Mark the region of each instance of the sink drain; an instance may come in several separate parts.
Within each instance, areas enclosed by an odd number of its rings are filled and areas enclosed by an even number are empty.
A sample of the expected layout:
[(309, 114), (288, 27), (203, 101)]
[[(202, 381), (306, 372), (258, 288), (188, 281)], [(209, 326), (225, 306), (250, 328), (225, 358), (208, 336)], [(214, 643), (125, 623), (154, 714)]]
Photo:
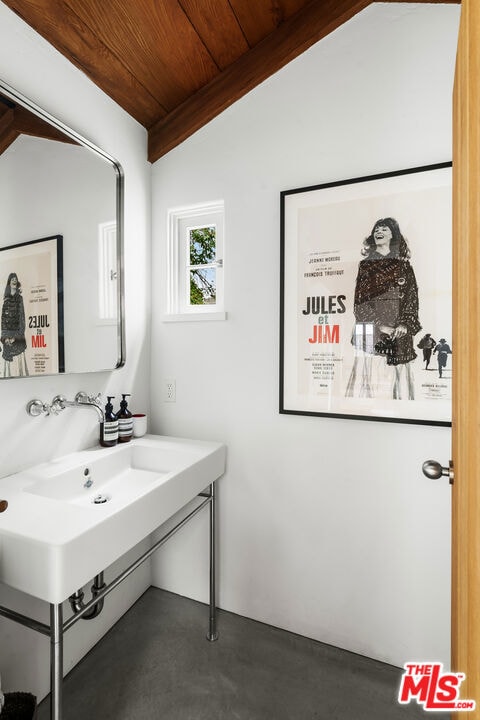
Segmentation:
[(103, 494), (98, 494), (92, 499), (93, 504), (103, 504), (110, 500), (111, 499), (109, 495)]

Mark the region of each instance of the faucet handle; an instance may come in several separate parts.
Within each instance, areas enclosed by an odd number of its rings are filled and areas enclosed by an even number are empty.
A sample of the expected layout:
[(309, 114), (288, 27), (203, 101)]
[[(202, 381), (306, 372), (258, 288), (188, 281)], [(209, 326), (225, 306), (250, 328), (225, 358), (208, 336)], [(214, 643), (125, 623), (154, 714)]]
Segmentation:
[(50, 412), (56, 415), (61, 411), (65, 409), (66, 398), (62, 395), (56, 395), (53, 399), (49, 409)]
[(26, 410), (29, 415), (33, 417), (37, 417), (44, 413), (48, 415), (50, 412), (50, 406), (37, 399), (29, 401), (26, 407)]

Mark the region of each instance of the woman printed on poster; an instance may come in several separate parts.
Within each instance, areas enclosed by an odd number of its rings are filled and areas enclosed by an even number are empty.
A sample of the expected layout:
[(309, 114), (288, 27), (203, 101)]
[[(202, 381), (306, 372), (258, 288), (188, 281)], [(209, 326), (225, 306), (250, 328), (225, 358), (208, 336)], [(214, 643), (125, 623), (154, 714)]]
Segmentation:
[(28, 375), (25, 357), (26, 344), (25, 335), (25, 315), (21, 287), (17, 274), (13, 272), (9, 274), (4, 293), (1, 320), (1, 341), (3, 345), (2, 356), (4, 360), (4, 376), (12, 376), (11, 365), (14, 358), (18, 357), (18, 375)]
[(377, 220), (370, 235), (365, 239), (362, 253), (365, 257), (360, 261), (356, 280), (354, 304), (355, 325), (351, 341), (355, 349), (355, 359), (345, 393), (346, 397), (375, 397), (378, 391), (372, 378), (373, 363), (380, 361), (392, 370), (390, 387), (391, 399), (401, 399), (404, 393), (402, 387), (404, 381), (408, 400), (415, 400), (413, 373), (411, 363), (417, 357), (413, 344), (413, 336), (421, 330), (418, 314), (418, 288), (414, 272), (409, 260), (410, 252), (397, 221), (390, 217)]

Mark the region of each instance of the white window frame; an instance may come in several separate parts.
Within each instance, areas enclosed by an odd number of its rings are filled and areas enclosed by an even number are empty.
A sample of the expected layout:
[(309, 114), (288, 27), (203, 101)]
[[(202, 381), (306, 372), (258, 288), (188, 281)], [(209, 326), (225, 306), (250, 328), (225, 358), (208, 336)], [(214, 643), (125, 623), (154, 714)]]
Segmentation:
[[(169, 210), (167, 218), (168, 225), (167, 232), (167, 283), (166, 314), (163, 318), (164, 321), (226, 320), (224, 301), (224, 256), (225, 252), (224, 233), (224, 200), (213, 201)], [(216, 259), (207, 266), (216, 268), (216, 304), (196, 305), (189, 305), (189, 275), (190, 267), (188, 230), (209, 226), (216, 226)]]
[(98, 279), (98, 325), (109, 325), (117, 323), (117, 227), (116, 220), (98, 224), (98, 243), (99, 261), (98, 266), (99, 270)]

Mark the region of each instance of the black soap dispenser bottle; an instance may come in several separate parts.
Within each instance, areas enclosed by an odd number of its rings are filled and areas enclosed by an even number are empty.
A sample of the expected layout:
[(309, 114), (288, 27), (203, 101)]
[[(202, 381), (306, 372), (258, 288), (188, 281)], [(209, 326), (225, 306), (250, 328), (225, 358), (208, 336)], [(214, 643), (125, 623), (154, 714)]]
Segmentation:
[(131, 440), (133, 435), (133, 421), (132, 414), (128, 409), (128, 403), (126, 399), (131, 394), (122, 394), (122, 400), (120, 403), (120, 410), (117, 414), (116, 417), (118, 421), (118, 442), (127, 442)]
[(100, 427), (100, 445), (104, 447), (111, 447), (117, 444), (119, 435), (118, 431), (119, 425), (117, 418), (113, 410), (113, 406), (110, 401), (115, 398), (112, 396), (107, 396), (107, 403), (105, 407), (104, 421)]

